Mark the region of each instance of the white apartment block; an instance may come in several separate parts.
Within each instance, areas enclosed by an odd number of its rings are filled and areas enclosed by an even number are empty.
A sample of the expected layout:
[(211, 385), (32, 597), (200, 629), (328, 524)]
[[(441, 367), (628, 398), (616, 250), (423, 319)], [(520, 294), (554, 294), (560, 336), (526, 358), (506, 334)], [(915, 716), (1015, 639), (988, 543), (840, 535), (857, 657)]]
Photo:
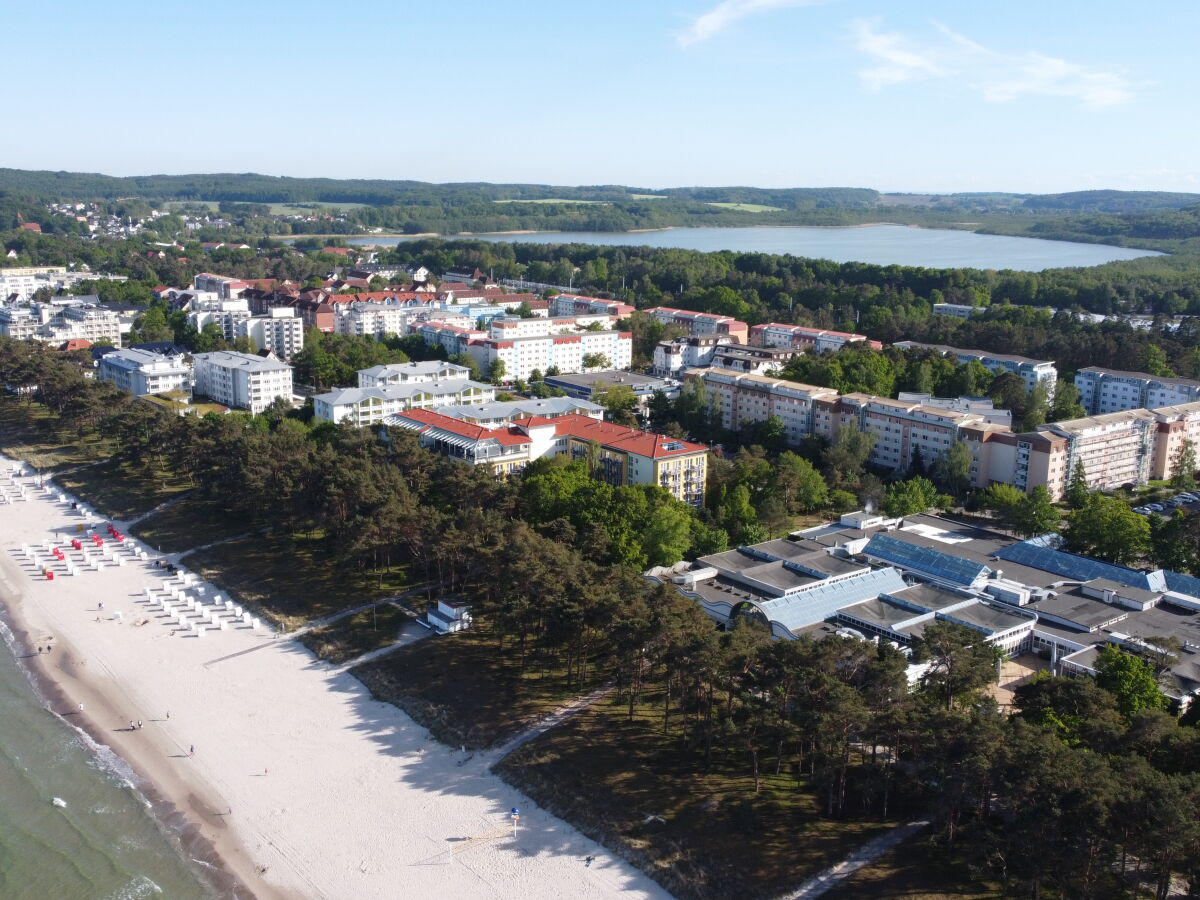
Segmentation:
[(487, 339), (488, 335), (484, 332), (473, 329), (441, 324), (436, 322), (427, 322), (416, 327), (414, 333), (419, 334), (429, 345), (442, 347), (448, 355), (453, 356), (467, 351), (467, 347), (472, 341)]
[(234, 338), (247, 337), (261, 350), (269, 350), (282, 359), (290, 359), (304, 348), (304, 323), (293, 308), (271, 308), (267, 316), (259, 316), (237, 319), (234, 323)]
[(46, 288), (55, 293), (71, 288), (85, 280), (107, 280), (121, 282), (128, 281), (127, 277), (93, 273), (89, 271), (70, 271), (61, 266), (25, 267), (0, 268), (0, 306), (12, 298), (19, 303), (30, 302), (39, 289)]
[(188, 321), (199, 331), (211, 323), (218, 324), (225, 340), (230, 341), (240, 338), (249, 338), (257, 349), (269, 349), (282, 359), (289, 359), (304, 348), (304, 322), (292, 307), (275, 307), (268, 310), (268, 315), (252, 317), (244, 300), (223, 302), (218, 310), (197, 310), (188, 314)]
[(193, 281), (193, 287), (198, 291), (206, 291), (216, 293), (224, 300), (234, 299), (237, 293), (250, 287), (247, 282), (234, 278), (208, 273), (201, 273), (196, 275)]
[[(410, 329), (426, 312), (419, 308), (396, 306), (385, 306), (352, 303), (347, 305), (339, 304), (336, 308), (335, 333), (370, 337), (376, 340), (382, 340), (391, 335), (406, 335)], [(457, 319), (451, 324), (468, 325), (468, 319), (461, 317), (461, 322)]]
[(366, 387), (339, 389), (314, 397), (314, 417), (320, 421), (345, 422), (360, 426), (381, 424), (386, 417), (417, 409), (487, 403), (494, 400), (496, 391), (493, 386), (460, 378), (452, 380), (388, 384)]
[(964, 364), (973, 360), (977, 361), (994, 373), (1012, 372), (1021, 377), (1028, 391), (1032, 391), (1038, 384), (1044, 385), (1048, 399), (1053, 399), (1058, 373), (1053, 361), (1037, 360), (1021, 356), (976, 350), (955, 348), (943, 345), (933, 345), (910, 341), (897, 342), (894, 346), (904, 350), (923, 350), (932, 351), (941, 355), (951, 357), (959, 364)]
[(713, 365), (714, 355), (719, 347), (733, 343), (729, 336), (712, 335), (708, 336), (684, 337), (673, 340), (659, 341), (655, 348), (653, 356), (653, 374), (660, 377), (676, 377), (686, 369), (706, 367)]
[(292, 368), (286, 364), (243, 353), (216, 351), (194, 355), (194, 393), (208, 397), (217, 403), (236, 408), (247, 409), (256, 414), (262, 412), (278, 398), (292, 400)]
[(1093, 367), (1087, 367), (1079, 371), (1075, 378), (1075, 385), (1080, 391), (1082, 404), (1090, 414), (1097, 415), (1140, 408), (1156, 408), (1200, 401), (1200, 381)]
[(569, 294), (561, 294), (551, 299), (549, 312), (551, 316), (575, 316), (597, 314), (609, 316), (615, 319), (630, 315), (634, 310), (633, 306), (613, 300)]
[(982, 415), (861, 394), (847, 394), (840, 398), (841, 425), (845, 423), (848, 412), (852, 415), (861, 430), (875, 436), (875, 442), (870, 460), (873, 464), (894, 470), (908, 470), (918, 452), (924, 465), (930, 466), (961, 438), (961, 428), (984, 423)]
[(728, 316), (698, 312), (667, 307), (645, 309), (645, 313), (664, 323), (686, 328), (690, 336), (724, 335), (739, 343), (747, 343), (749, 326), (745, 323)]
[(467, 367), (437, 360), (411, 362), (377, 366), (358, 371), (358, 387), (362, 388), (468, 379), (470, 371)]
[(753, 326), (749, 330), (749, 343), (754, 346), (765, 347), (795, 348), (819, 353), (836, 351), (846, 344), (865, 342), (878, 349), (881, 345), (868, 339), (865, 335), (779, 323), (767, 323)]
[(574, 333), (595, 323), (606, 329), (611, 328), (615, 320), (609, 315), (585, 315), (585, 316), (521, 318), (508, 316), (495, 318), (489, 324), (490, 337), (501, 340), (526, 337), (542, 337), (554, 334)]
[(191, 368), (182, 356), (165, 356), (161, 354), (130, 348), (109, 353), (101, 358), (96, 373), (99, 379), (113, 382), (116, 386), (137, 396), (156, 394), (189, 387)]
[(788, 442), (796, 446), (811, 433), (832, 433), (832, 420), (820, 421), (817, 414), (820, 401), (835, 402), (839, 395), (835, 389), (803, 384), (770, 377), (720, 369), (707, 369), (690, 375), (703, 383), (711, 410), (719, 414), (722, 427), (735, 431), (746, 425), (763, 421), (777, 415), (783, 422)]
[(0, 308), (0, 334), (19, 339), (32, 339), (55, 344), (74, 339), (85, 339), (93, 343), (108, 341), (114, 346), (121, 346), (121, 328), (118, 316), (109, 310), (99, 307), (87, 305), (62, 306), (35, 303), (27, 306), (13, 306)]
[(585, 332), (566, 335), (555, 335), (498, 340), (490, 338), (470, 340), (464, 349), (475, 358), (482, 371), (487, 371), (496, 360), (504, 362), (505, 378), (515, 380), (527, 380), (535, 369), (543, 373), (553, 366), (563, 373), (585, 372), (583, 359), (592, 354), (602, 355), (606, 359), (597, 369), (628, 368), (632, 359), (632, 334), (628, 332), (605, 331)]

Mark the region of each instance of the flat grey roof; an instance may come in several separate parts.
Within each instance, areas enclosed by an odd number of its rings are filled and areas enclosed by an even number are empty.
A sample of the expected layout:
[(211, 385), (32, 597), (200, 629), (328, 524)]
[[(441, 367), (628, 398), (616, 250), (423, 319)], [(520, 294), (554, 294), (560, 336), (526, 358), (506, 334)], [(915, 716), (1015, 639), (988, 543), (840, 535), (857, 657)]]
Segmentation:
[(549, 376), (544, 379), (548, 383), (559, 383), (581, 388), (594, 389), (614, 384), (623, 384), (635, 389), (650, 390), (673, 388), (675, 384), (666, 379), (619, 370), (606, 370), (596, 372)]
[(1098, 578), (1084, 583), (1089, 587), (1113, 591), (1120, 596), (1143, 602), (1150, 602), (1161, 596), (1161, 592), (1157, 592), (1142, 588), (1130, 586), (1107, 578)]
[(838, 614), (858, 619), (881, 628), (892, 629), (897, 626), (925, 614), (905, 608), (881, 598), (877, 597), (840, 609)]
[(1075, 623), (1085, 630), (1090, 631), (1102, 627), (1118, 618), (1131, 615), (1133, 611), (1107, 604), (1097, 599), (1085, 596), (1079, 588), (1076, 588), (1030, 604), (1025, 608), (1037, 613), (1042, 613)]
[(207, 353), (194, 354), (194, 360), (202, 360), (226, 368), (239, 368), (257, 372), (279, 371), (286, 370), (290, 371), (292, 367), (284, 363), (270, 360), (254, 355), (231, 351), (215, 351)]
[(1110, 369), (1099, 367), (1086, 367), (1079, 370), (1079, 374), (1087, 373), (1129, 379), (1193, 388), (1200, 388), (1200, 381), (1176, 377), (1167, 377), (1152, 375), (1147, 373)]
[(587, 413), (603, 413), (603, 407), (590, 401), (567, 397), (555, 397), (543, 399), (523, 399), (511, 401), (493, 401), (480, 404), (443, 406), (435, 408), (435, 412), (456, 418), (474, 420), (508, 419), (539, 415), (552, 417), (580, 411)]
[(981, 602), (944, 614), (947, 616), (960, 621), (995, 632), (1001, 632), (1025, 624), (1033, 624), (1032, 617), (1017, 612), (1015, 608), (1007, 609), (1000, 606)]
[(935, 611), (968, 601), (972, 599), (971, 595), (964, 594), (932, 584), (920, 583), (893, 593), (892, 596), (929, 610)]

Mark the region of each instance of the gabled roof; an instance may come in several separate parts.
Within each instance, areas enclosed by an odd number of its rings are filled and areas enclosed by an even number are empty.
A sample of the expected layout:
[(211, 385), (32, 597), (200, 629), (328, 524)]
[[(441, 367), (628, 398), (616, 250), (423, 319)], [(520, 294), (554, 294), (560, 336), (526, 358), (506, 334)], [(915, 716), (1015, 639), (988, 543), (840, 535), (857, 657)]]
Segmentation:
[(604, 446), (630, 453), (656, 459), (706, 452), (707, 448), (703, 445), (679, 440), (660, 434), (645, 432), (575, 414), (560, 417), (554, 420), (558, 435), (572, 437), (582, 440), (593, 440)]
[(438, 413), (427, 410), (411, 410), (396, 415), (396, 420), (408, 420), (424, 427), (417, 429), (423, 431), (431, 428), (476, 441), (495, 440), (504, 446), (514, 446), (532, 443), (529, 436), (516, 427), (505, 429), (490, 429), (475, 425)]

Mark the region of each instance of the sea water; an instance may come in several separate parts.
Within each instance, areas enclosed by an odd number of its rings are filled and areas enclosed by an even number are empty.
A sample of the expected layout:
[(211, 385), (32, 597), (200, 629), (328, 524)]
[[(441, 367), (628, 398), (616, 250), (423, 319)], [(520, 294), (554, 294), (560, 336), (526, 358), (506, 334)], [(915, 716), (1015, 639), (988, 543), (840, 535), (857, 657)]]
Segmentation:
[[(205, 880), (205, 863), (189, 859), (177, 839), (151, 816), (148, 802), (138, 790), (136, 777), (110, 749), (95, 745), (90, 738), (49, 710), (18, 659), (22, 651), (5, 623), (0, 621), (0, 790), (0, 900), (133, 900), (157, 897), (185, 900), (220, 897), (222, 892)], [(57, 796), (66, 806), (54, 805)]]

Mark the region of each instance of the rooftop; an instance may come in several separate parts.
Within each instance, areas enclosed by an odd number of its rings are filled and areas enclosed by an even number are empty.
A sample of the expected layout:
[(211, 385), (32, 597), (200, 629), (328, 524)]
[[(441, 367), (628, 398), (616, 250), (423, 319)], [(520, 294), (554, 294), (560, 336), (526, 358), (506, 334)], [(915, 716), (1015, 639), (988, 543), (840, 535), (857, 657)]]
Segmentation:
[(664, 435), (634, 429), (577, 415), (566, 415), (555, 420), (558, 434), (584, 440), (593, 440), (603, 446), (642, 456), (658, 459), (708, 452), (704, 445), (675, 439)]
[(230, 351), (212, 351), (214, 352), (196, 354), (193, 359), (226, 368), (243, 368), (252, 372), (292, 371), (290, 366), (281, 362), (264, 359), (254, 355)]
[(1095, 367), (1086, 367), (1079, 370), (1079, 374), (1092, 374), (1137, 380), (1142, 380), (1190, 388), (1200, 388), (1200, 381), (1175, 377), (1164, 377), (1141, 372), (1135, 372)]

